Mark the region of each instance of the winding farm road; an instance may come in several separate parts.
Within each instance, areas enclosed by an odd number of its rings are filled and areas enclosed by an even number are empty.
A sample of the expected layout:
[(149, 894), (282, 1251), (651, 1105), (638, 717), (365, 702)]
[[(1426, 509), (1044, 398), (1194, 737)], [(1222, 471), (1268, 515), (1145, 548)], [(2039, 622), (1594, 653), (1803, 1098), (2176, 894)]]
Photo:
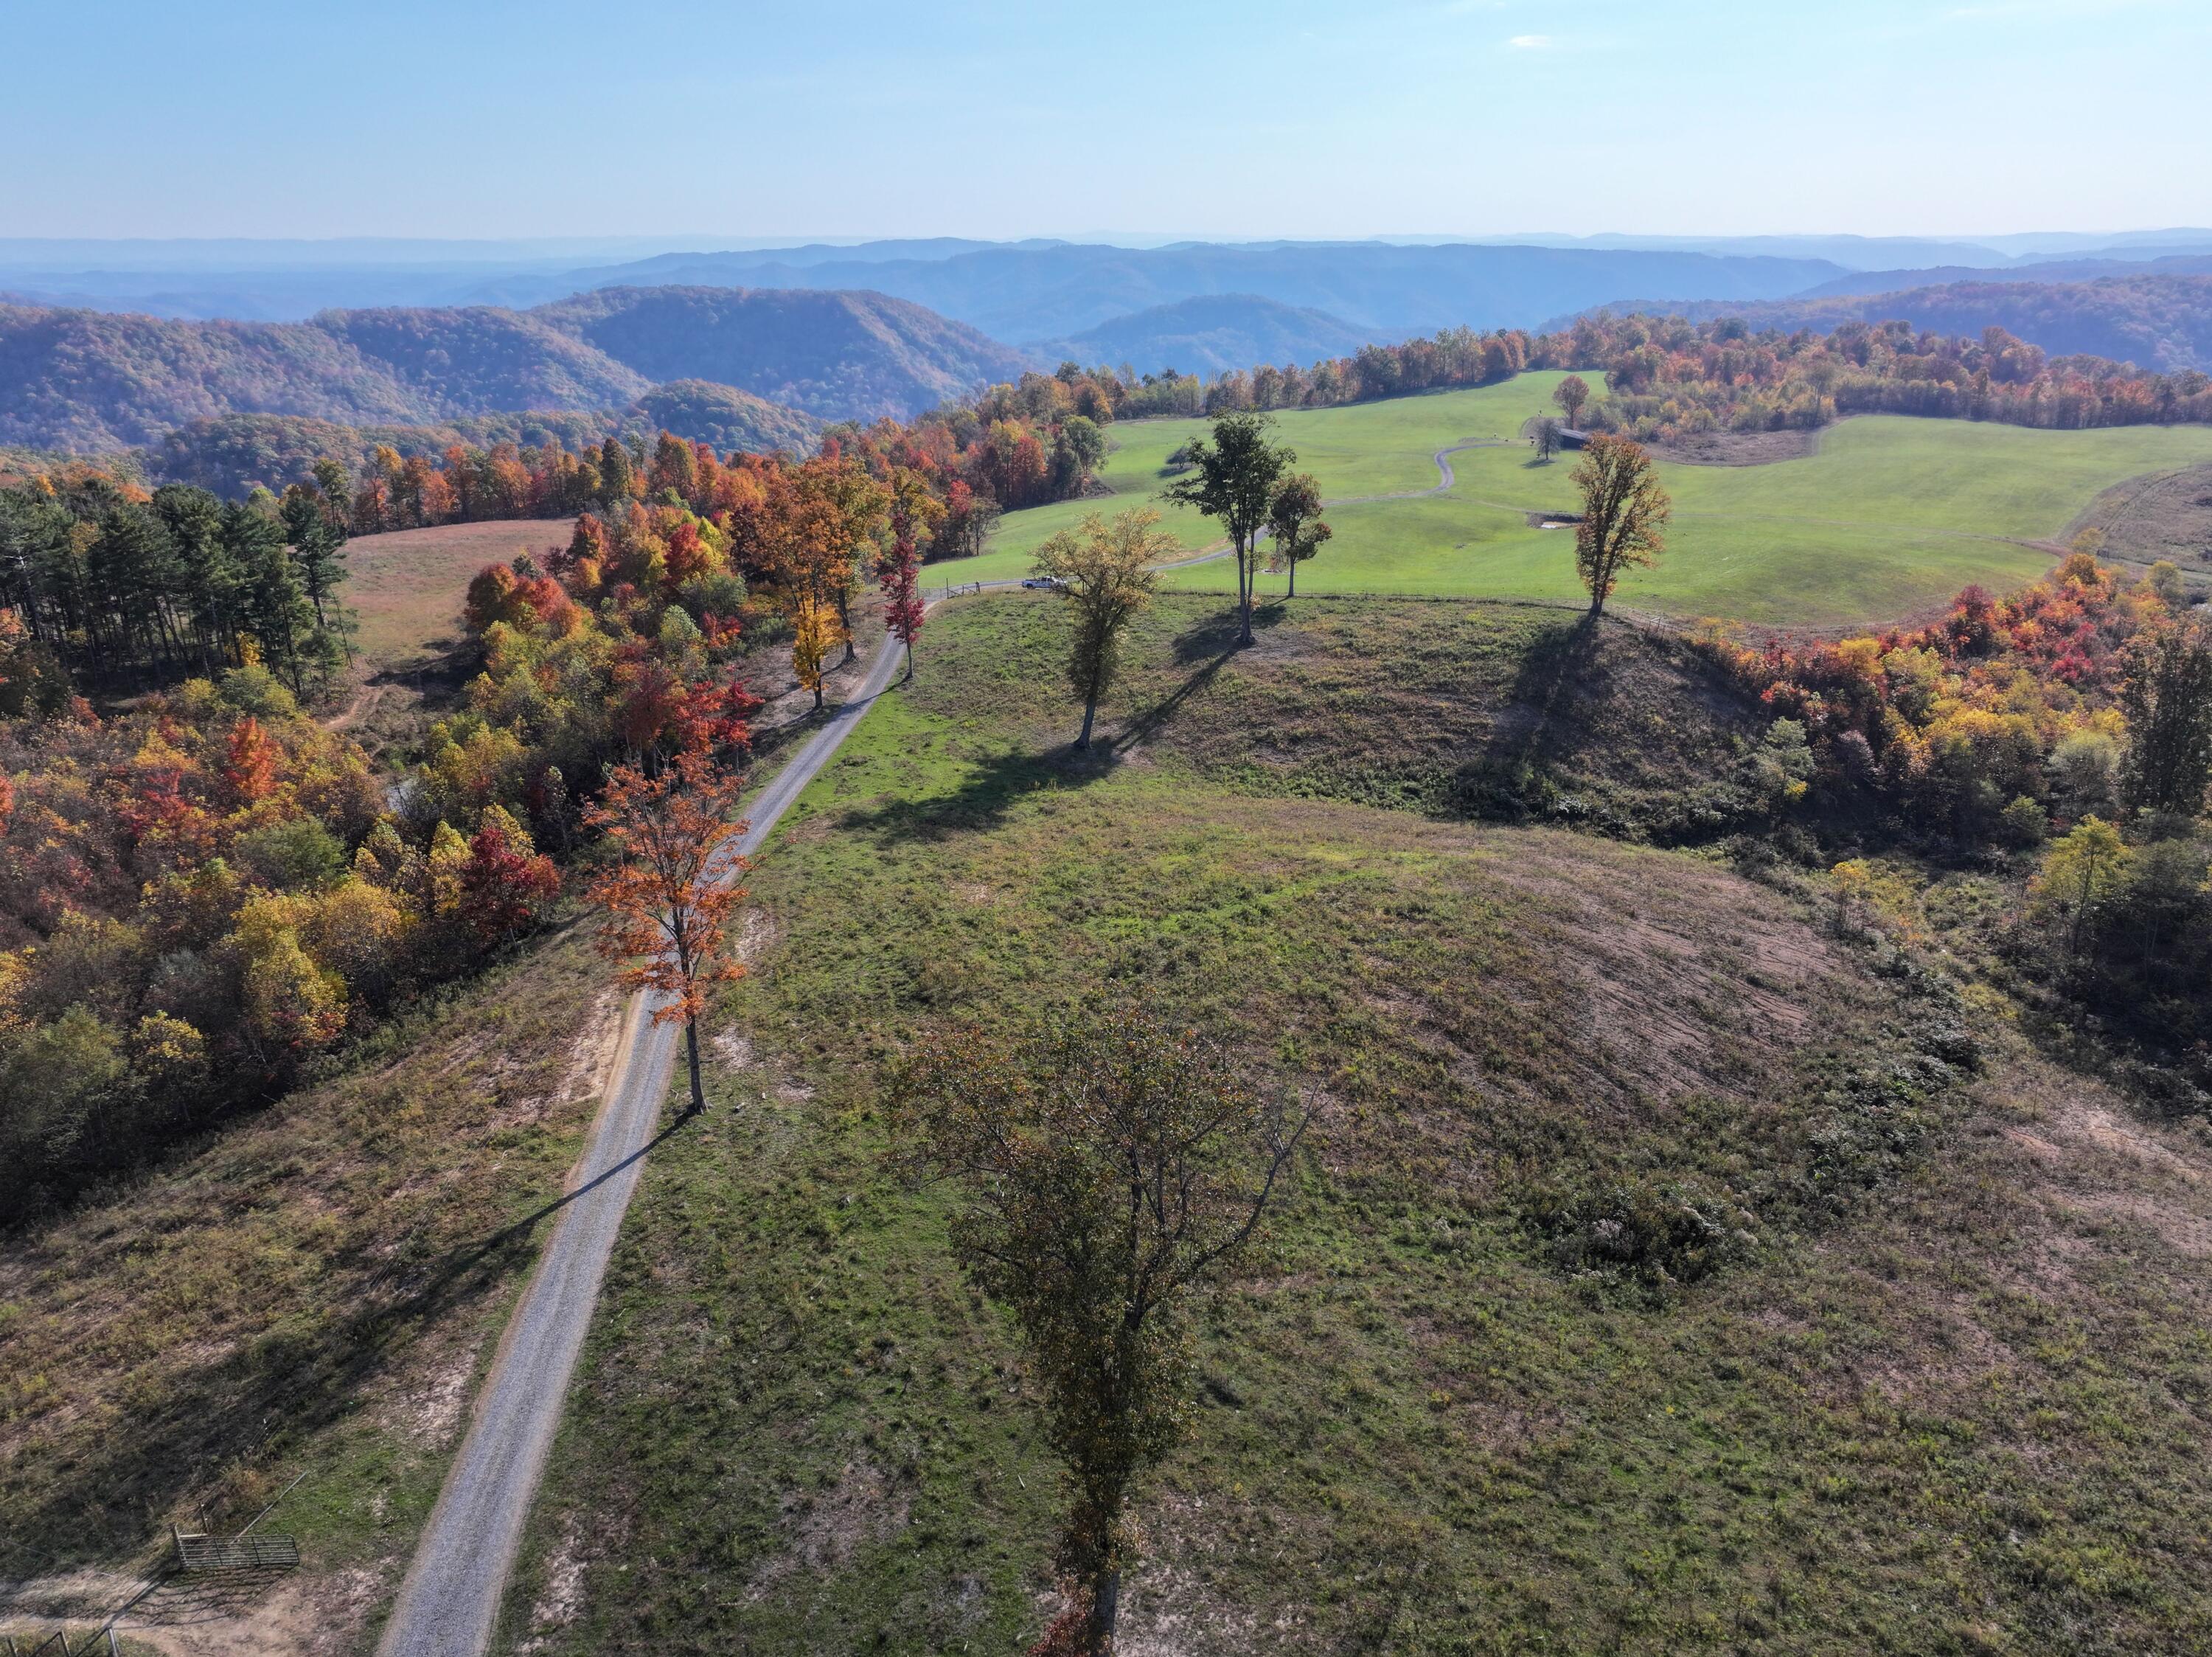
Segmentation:
[[(478, 1657), (487, 1646), (617, 1236), (666, 1098), (677, 1051), (678, 1026), (650, 1021), (653, 1002), (641, 991), (626, 1007), (621, 1048), (568, 1203), (510, 1319), (461, 1447), (422, 1536), (378, 1651), (380, 1657)], [(776, 774), (748, 810), (749, 825), (733, 849), (751, 856), (886, 687), (903, 654), (887, 638), (858, 690)]]

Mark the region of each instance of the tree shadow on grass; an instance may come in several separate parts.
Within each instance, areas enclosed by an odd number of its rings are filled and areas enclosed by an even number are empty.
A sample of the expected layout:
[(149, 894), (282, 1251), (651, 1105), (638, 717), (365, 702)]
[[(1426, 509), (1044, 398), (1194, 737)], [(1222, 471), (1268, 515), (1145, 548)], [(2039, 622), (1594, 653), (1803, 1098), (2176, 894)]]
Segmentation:
[[(350, 1310), (319, 1329), (272, 1329), (242, 1348), (178, 1378), (155, 1406), (134, 1412), (126, 1427), (103, 1435), (93, 1453), (51, 1469), (9, 1468), (6, 1485), (46, 1479), (21, 1509), (21, 1521), (0, 1544), (0, 1578), (21, 1580), (142, 1553), (159, 1535), (155, 1526), (193, 1491), (240, 1462), (275, 1465), (301, 1453), (313, 1436), (360, 1412), (372, 1382), (392, 1365), (417, 1332), (465, 1308), (487, 1307), (529, 1262), (533, 1232), (578, 1197), (688, 1126), (694, 1118), (687, 1109), (624, 1162), (512, 1222), (418, 1261), (343, 1260), (331, 1272), (330, 1301)], [(240, 1521), (242, 1514), (207, 1514), (218, 1526)]]
[(1601, 621), (1586, 613), (1544, 631), (1528, 648), (1480, 756), (1458, 770), (1448, 783), (1448, 807), (1456, 814), (1489, 818), (1520, 819), (1543, 802), (1554, 768), (1580, 754), (1591, 739), (1590, 706), (1610, 693), (1610, 678), (1602, 663)]
[[(1217, 666), (1240, 648), (1241, 624), (1234, 603), (1205, 618), (1176, 637), (1170, 651), (1176, 666), (1188, 667), (1203, 661)], [(1274, 626), (1287, 616), (1287, 605), (1283, 599), (1255, 602), (1252, 616), (1255, 631)]]
[(1029, 795), (1087, 783), (1113, 768), (1112, 754), (1100, 746), (1079, 753), (1071, 746), (1043, 754), (1014, 752), (998, 754), (971, 764), (964, 777), (949, 791), (916, 799), (897, 799), (871, 807), (854, 807), (837, 819), (839, 828), (876, 836), (883, 844), (939, 844), (960, 835), (988, 832), (1001, 824), (1018, 801)]
[[(1092, 748), (1079, 751), (1071, 743), (1040, 752), (1009, 752), (974, 762), (961, 782), (948, 792), (852, 809), (838, 818), (838, 827), (875, 836), (884, 844), (939, 844), (959, 835), (988, 832), (1002, 824), (1017, 802), (1027, 795), (1086, 786), (1114, 772), (1128, 752), (1150, 739), (1192, 698), (1205, 690), (1239, 649), (1237, 617), (1232, 609), (1209, 618), (1178, 637), (1170, 653), (1178, 666), (1199, 665), (1170, 693), (1132, 716), (1117, 729), (1095, 734)], [(1255, 608), (1255, 626), (1280, 619), (1282, 605)]]

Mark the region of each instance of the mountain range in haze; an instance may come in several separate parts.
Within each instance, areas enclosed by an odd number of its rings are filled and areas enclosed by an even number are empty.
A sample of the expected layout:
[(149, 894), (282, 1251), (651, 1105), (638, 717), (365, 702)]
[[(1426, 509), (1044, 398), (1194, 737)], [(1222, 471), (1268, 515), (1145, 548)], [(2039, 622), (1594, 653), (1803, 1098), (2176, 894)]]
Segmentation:
[[(329, 427), (416, 446), (661, 426), (726, 448), (804, 448), (825, 421), (902, 417), (1059, 360), (1211, 375), (1267, 362), (1308, 363), (1446, 327), (1557, 327), (1596, 308), (1741, 315), (1757, 326), (1819, 326), (1895, 317), (1948, 334), (2000, 326), (2055, 354), (2094, 353), (2168, 371), (2212, 366), (2212, 232), (2172, 231), (2118, 239), (2045, 237), (2014, 247), (1942, 241), (1754, 237), (1698, 247), (1643, 245), (1661, 239), (1594, 238), (1573, 247), (1402, 241), (1120, 247), (946, 239), (648, 254), (618, 264), (572, 265), (577, 251), (636, 252), (635, 244), (468, 245), (466, 260), (439, 244), (278, 245), (289, 265), (270, 275), (303, 292), (459, 282), (473, 303), (339, 308), (293, 321), (161, 316), (98, 304), (54, 305), (61, 265), (95, 247), (0, 241), (0, 445), (92, 454), (138, 447), (216, 477), (253, 478)], [(189, 279), (220, 298), (256, 244), (117, 244), (104, 268), (139, 289)], [(1992, 259), (1998, 264), (1889, 265), (1915, 257)]]
[[(710, 286), (866, 288), (907, 298), (1018, 344), (1063, 337), (1134, 311), (1207, 294), (1250, 293), (1285, 304), (1326, 310), (1358, 327), (1414, 330), (1463, 320), (1475, 326), (1529, 326), (1548, 315), (1632, 295), (1661, 298), (1774, 298), (1864, 271), (1896, 275), (1948, 266), (1995, 278), (2050, 260), (2142, 260), (2169, 253), (2212, 253), (2212, 229), (2181, 228), (2112, 234), (2049, 233), (1976, 239), (1808, 235), (1718, 237), (1510, 235), (1403, 237), (1342, 242), (1170, 241), (1157, 238), (988, 242), (954, 237), (785, 245), (623, 238), (461, 242), (361, 239), (325, 241), (0, 240), (0, 288), (35, 303), (191, 319), (301, 321), (325, 308), (498, 304), (524, 308), (592, 288), (680, 283)], [(1392, 285), (1418, 276), (1346, 277), (1331, 271), (1432, 272), (1441, 265), (1474, 277), (1480, 292), (1455, 296), (1454, 316), (1442, 319)], [(1762, 270), (1707, 271), (1699, 260), (1771, 261)], [(1546, 292), (1531, 292), (1516, 272), (1567, 280)], [(1458, 315), (1476, 297), (1495, 314)], [(1557, 262), (1529, 258), (1544, 252), (1573, 256)], [(1088, 310), (1070, 285), (1093, 292)]]

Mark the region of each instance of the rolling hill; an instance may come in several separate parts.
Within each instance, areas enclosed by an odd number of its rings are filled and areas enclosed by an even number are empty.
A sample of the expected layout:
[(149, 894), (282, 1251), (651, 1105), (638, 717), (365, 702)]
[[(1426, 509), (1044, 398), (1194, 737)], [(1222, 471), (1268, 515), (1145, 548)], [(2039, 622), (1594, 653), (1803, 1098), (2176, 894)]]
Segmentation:
[(1287, 305), (1252, 294), (1200, 296), (1116, 318), (1063, 340), (1040, 343), (1033, 348), (1040, 356), (1072, 358), (1085, 363), (1128, 363), (1141, 374), (1166, 369), (1210, 375), (1267, 363), (1303, 363), (1350, 354), (1381, 336), (1318, 310)]
[(911, 302), (867, 291), (797, 292), (682, 286), (603, 289), (526, 313), (653, 381), (704, 380), (730, 385), (829, 419), (911, 416), (988, 381), (1007, 379), (1030, 365), (1024, 355)]
[(430, 424), (353, 426), (305, 416), (240, 414), (194, 420), (167, 433), (150, 452), (151, 470), (162, 480), (195, 484), (226, 496), (242, 496), (258, 484), (276, 489), (310, 475), (314, 460), (327, 454), (361, 470), (377, 445), (389, 446), (403, 454), (437, 454), (454, 443), (482, 448), (507, 442), (531, 447), (556, 442), (574, 451), (609, 436), (650, 439), (662, 429), (726, 450), (808, 452), (817, 439), (823, 423), (805, 413), (725, 386), (689, 380), (653, 388), (625, 407), (586, 411), (541, 411), (465, 417)]
[[(869, 294), (655, 289), (606, 290), (526, 313), (493, 306), (325, 312), (305, 324), (185, 321), (75, 309), (0, 305), (0, 444), (99, 453), (149, 444), (188, 423), (240, 415), (295, 417), (350, 426), (422, 426), (521, 410), (594, 411), (626, 408), (662, 382), (710, 381), (828, 419), (913, 415), (988, 378), (1004, 378), (1027, 365), (1023, 355), (908, 302)], [(749, 405), (709, 422), (718, 427), (798, 429)]]

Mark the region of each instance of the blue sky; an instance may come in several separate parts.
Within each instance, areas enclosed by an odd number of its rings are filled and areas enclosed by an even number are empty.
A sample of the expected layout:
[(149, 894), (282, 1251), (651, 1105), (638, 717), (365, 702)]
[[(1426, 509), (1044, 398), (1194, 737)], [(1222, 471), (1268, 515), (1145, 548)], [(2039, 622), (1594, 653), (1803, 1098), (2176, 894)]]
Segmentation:
[(2212, 223), (2212, 145), (2201, 107), (2212, 56), (2212, 0), (1182, 0), (1182, 3), (325, 3), (323, 0), (14, 0), (4, 18), (9, 68), (0, 99), (0, 235), (982, 235), (1151, 231), (1242, 236), (1510, 232), (1983, 234)]

